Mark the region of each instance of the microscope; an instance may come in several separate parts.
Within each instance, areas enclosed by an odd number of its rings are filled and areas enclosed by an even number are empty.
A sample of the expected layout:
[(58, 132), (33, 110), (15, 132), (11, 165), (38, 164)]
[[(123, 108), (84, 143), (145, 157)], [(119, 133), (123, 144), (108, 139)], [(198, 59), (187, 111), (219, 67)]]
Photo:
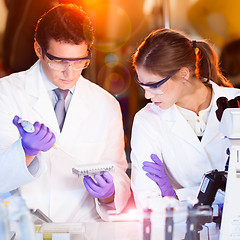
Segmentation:
[(230, 151), (229, 165), (225, 193), (225, 197), (222, 217), (222, 221), (220, 231), (220, 240), (230, 239), (240, 239), (240, 217), (239, 194), (238, 189), (240, 189), (240, 107), (240, 97), (237, 97), (232, 101), (234, 106), (230, 105), (230, 108), (226, 108), (223, 113), (220, 125), (220, 129), (224, 135), (224, 136), (228, 138), (231, 144)]
[[(216, 112), (217, 117), (220, 122), (220, 129), (224, 136), (230, 140), (230, 147), (227, 151), (228, 157), (224, 171), (213, 170), (204, 174), (198, 195), (198, 203), (193, 208), (200, 206), (211, 206), (215, 198), (217, 191), (220, 189), (225, 192), (225, 197), (220, 229), (220, 240), (240, 239), (240, 207), (239, 205), (240, 201), (238, 189), (240, 189), (240, 98), (239, 96), (228, 101), (228, 99), (224, 97), (220, 97), (217, 101), (218, 108)], [(210, 219), (202, 219), (198, 223), (199, 226), (206, 223)]]

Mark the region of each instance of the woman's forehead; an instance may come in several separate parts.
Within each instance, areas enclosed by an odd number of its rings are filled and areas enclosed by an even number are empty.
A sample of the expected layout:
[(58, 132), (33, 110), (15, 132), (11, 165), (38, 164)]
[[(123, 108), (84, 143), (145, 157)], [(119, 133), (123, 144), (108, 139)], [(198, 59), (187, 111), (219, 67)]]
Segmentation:
[(147, 70), (146, 68), (142, 67), (136, 67), (136, 72), (140, 81), (144, 83), (146, 83), (150, 81), (152, 82), (157, 81), (162, 78), (161, 77), (161, 76), (157, 74), (155, 74)]

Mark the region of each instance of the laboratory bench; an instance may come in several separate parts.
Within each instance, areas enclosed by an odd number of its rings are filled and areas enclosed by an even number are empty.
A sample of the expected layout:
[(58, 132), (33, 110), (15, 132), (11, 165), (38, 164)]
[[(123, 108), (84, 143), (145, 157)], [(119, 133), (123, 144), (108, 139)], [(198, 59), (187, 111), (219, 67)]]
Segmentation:
[[(179, 240), (184, 239), (186, 231), (184, 226), (181, 224), (177, 224), (173, 229), (173, 238), (164, 238), (164, 228), (155, 226), (152, 226), (151, 230), (144, 233), (143, 228), (144, 230), (143, 223), (139, 221), (135, 221), (133, 222), (103, 222), (81, 223), (63, 224), (45, 223), (41, 226), (36, 226), (36, 240), (164, 240), (168, 240), (172, 239), (175, 240)], [(207, 224), (209, 231), (209, 239), (208, 234), (207, 227), (203, 227), (203, 228), (199, 233), (200, 240), (219, 240), (219, 231), (214, 222), (210, 224)], [(195, 240), (195, 238), (190, 239)]]

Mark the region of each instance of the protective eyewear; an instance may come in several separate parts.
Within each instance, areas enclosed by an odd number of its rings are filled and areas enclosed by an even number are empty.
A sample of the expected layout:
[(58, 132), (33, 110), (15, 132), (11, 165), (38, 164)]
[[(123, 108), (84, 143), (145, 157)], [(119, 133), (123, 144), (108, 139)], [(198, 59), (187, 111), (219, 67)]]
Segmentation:
[(157, 82), (153, 83), (144, 83), (140, 82), (137, 75), (135, 75), (134, 79), (136, 83), (140, 85), (141, 86), (153, 88), (157, 88), (161, 86), (163, 84), (168, 80), (175, 74), (179, 71), (179, 70), (180, 69), (176, 70), (170, 74), (170, 75), (163, 79)]
[(43, 50), (44, 53), (50, 61), (48, 63), (49, 66), (55, 70), (64, 71), (70, 66), (72, 66), (74, 70), (81, 70), (87, 68), (90, 62), (91, 56), (92, 58), (91, 52), (92, 51), (88, 50), (88, 56), (81, 58), (62, 58), (54, 56), (48, 53), (47, 51)]

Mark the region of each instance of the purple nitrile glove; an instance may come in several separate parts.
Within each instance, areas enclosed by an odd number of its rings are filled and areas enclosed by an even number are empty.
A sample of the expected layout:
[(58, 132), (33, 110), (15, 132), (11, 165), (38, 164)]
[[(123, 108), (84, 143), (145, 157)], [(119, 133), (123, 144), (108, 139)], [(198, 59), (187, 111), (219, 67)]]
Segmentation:
[(175, 193), (174, 189), (170, 183), (167, 175), (165, 171), (164, 166), (162, 162), (158, 157), (156, 154), (151, 154), (151, 158), (153, 161), (154, 162), (145, 161), (144, 160), (142, 169), (147, 172), (146, 174), (149, 178), (155, 182), (156, 182), (162, 193), (163, 198), (164, 197), (167, 196), (176, 197), (176, 193)]
[(34, 125), (35, 130), (33, 133), (29, 133), (25, 131), (20, 123), (18, 123), (19, 117), (15, 116), (13, 120), (13, 124), (17, 127), (20, 134), (22, 138), (22, 146), (26, 155), (29, 156), (35, 156), (41, 151), (45, 152), (46, 151), (47, 151), (53, 146), (56, 141), (56, 139), (54, 133), (47, 127), (43, 124), (38, 123), (40, 122), (35, 122)]
[(83, 181), (84, 184), (86, 189), (89, 193), (91, 195), (96, 198), (104, 199), (109, 197), (112, 196), (115, 190), (113, 179), (112, 175), (108, 172), (104, 172), (102, 175), (96, 174), (94, 176), (94, 180), (95, 178), (96, 182), (89, 176), (84, 176)]

